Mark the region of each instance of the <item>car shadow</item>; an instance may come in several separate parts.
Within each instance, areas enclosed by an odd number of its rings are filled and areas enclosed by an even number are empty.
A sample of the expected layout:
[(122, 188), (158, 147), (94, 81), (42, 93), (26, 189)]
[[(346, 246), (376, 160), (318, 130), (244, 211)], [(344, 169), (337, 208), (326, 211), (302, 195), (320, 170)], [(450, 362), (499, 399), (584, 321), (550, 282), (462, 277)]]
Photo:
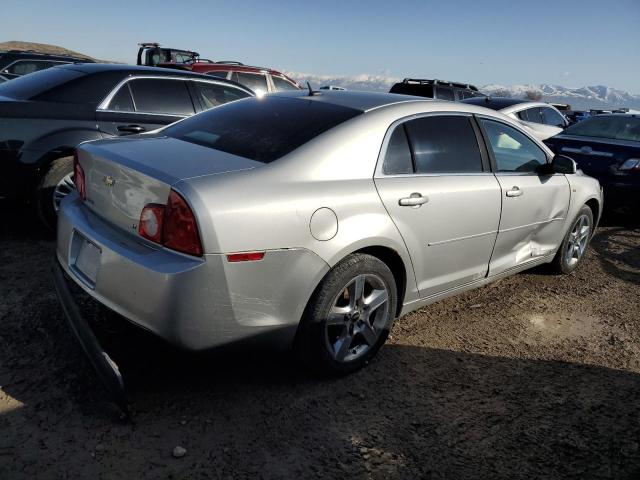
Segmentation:
[[(52, 362), (40, 381), (49, 386), (57, 381), (72, 385), (61, 393), (45, 388), (26, 388), (30, 380), (3, 385), (3, 391), (23, 406), (0, 415), (0, 456), (9, 452), (11, 461), (0, 467), (0, 477), (19, 464), (27, 474), (45, 466), (51, 474), (73, 473), (92, 477), (103, 468), (98, 461), (87, 462), (85, 454), (54, 463), (72, 445), (83, 445), (110, 465), (111, 471), (138, 477), (142, 470), (152, 478), (215, 476), (259, 476), (263, 478), (315, 477), (340, 478), (348, 476), (367, 478), (637, 478), (640, 473), (640, 375), (631, 372), (550, 360), (517, 359), (389, 343), (366, 369), (349, 376), (319, 379), (309, 374), (287, 353), (270, 354), (240, 347), (214, 354), (194, 355), (170, 349), (133, 326), (118, 325), (113, 317), (99, 335), (108, 341), (123, 371), (134, 413), (133, 424), (120, 424), (106, 407), (99, 388), (69, 337), (59, 339), (67, 356)], [(169, 452), (178, 444), (190, 452), (176, 467)]]
[(613, 211), (606, 211), (600, 223), (600, 227), (591, 241), (591, 248), (595, 251), (602, 266), (609, 274), (636, 285), (640, 285), (640, 248), (637, 241), (640, 236), (640, 216), (627, 212)]

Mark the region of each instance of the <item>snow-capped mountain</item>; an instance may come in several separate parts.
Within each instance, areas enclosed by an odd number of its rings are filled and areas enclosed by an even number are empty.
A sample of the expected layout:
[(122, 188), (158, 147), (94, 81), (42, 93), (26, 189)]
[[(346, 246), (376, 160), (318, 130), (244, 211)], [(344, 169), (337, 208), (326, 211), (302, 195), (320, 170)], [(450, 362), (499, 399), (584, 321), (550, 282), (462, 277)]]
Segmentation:
[[(568, 103), (575, 109), (605, 108), (624, 107), (634, 109), (640, 109), (640, 95), (634, 95), (624, 91), (600, 85), (575, 88), (546, 84), (530, 84), (506, 86), (495, 84), (490, 84), (479, 88), (482, 92), (490, 95), (520, 98), (531, 97), (540, 97), (543, 101), (557, 103)], [(379, 91), (388, 91), (393, 84), (401, 80), (400, 78), (382, 74), (364, 74), (348, 76), (332, 75), (322, 75), (294, 72), (287, 72), (288, 75), (295, 79), (303, 86), (308, 82), (316, 89), (324, 85), (331, 85), (340, 86), (350, 90)]]
[(640, 109), (640, 95), (634, 95), (624, 91), (600, 85), (596, 86), (588, 86), (577, 88), (570, 88), (557, 85), (542, 84), (538, 85), (520, 85), (506, 86), (491, 84), (481, 88), (482, 92), (490, 95), (520, 98), (540, 96), (543, 101), (559, 103), (568, 103), (575, 109), (626, 107), (634, 109)]

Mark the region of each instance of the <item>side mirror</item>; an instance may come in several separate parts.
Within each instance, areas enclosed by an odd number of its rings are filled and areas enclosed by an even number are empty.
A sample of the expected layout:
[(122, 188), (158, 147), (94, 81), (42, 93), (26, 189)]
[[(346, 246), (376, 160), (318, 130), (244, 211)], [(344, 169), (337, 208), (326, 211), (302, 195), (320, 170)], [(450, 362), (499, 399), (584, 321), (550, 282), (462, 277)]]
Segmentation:
[(562, 155), (555, 155), (552, 161), (553, 173), (570, 174), (575, 174), (577, 170), (577, 165), (575, 161), (569, 157)]

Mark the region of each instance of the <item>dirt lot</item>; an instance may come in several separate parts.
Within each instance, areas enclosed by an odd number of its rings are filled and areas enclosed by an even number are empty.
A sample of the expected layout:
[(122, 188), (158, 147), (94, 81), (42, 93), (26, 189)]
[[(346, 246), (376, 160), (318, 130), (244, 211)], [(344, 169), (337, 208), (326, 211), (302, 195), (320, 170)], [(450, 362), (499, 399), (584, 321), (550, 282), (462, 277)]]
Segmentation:
[[(134, 423), (120, 422), (68, 331), (48, 274), (54, 244), (29, 227), (24, 212), (0, 203), (0, 426), (0, 478), (87, 478), (422, 478), (426, 479), (501, 478), (640, 478), (640, 224), (613, 217), (598, 230), (585, 264), (571, 277), (551, 276), (538, 269), (423, 309), (397, 321), (389, 343), (366, 370), (345, 378), (318, 381), (296, 366), (289, 354), (241, 351), (194, 357), (169, 350), (89, 302), (82, 303), (87, 316), (95, 322), (123, 368), (134, 412)], [(172, 450), (178, 445), (187, 449), (184, 458), (172, 458)]]

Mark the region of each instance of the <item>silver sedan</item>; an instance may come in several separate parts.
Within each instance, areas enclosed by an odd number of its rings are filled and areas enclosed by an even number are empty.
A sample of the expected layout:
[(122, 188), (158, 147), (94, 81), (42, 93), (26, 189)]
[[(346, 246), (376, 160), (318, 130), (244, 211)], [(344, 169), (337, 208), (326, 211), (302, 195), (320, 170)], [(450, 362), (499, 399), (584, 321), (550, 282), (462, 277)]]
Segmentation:
[(121, 138), (84, 143), (78, 148), (75, 165), (76, 192), (62, 202), (58, 226), (57, 260), (67, 275), (95, 299), (140, 326), (183, 348), (201, 350), (252, 338), (292, 346), (304, 362), (321, 373), (353, 372), (372, 358), (384, 343), (395, 318), (435, 301), (547, 262), (558, 272), (571, 273), (583, 258), (603, 206), (599, 182), (576, 171), (574, 161), (554, 154), (515, 121), (498, 112), (477, 106), (385, 94), (322, 91), (286, 93), (235, 102), (186, 119), (142, 138)]

